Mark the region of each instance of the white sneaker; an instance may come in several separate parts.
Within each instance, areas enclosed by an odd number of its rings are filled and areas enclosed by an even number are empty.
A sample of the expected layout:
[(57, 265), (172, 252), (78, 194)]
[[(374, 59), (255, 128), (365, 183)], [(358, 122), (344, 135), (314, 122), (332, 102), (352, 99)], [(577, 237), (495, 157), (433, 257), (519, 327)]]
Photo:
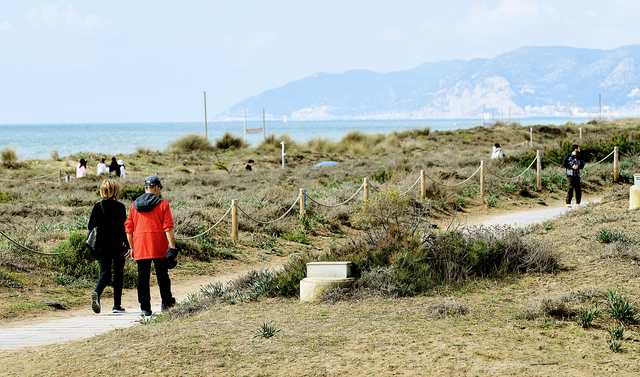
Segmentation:
[(571, 208), (573, 206), (570, 204), (566, 204), (567, 209), (568, 208)]

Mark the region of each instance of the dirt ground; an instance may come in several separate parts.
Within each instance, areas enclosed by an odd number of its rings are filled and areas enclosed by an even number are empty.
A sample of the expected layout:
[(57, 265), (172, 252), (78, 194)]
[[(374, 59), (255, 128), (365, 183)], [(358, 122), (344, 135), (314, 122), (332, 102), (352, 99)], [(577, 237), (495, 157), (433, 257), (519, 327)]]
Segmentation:
[[(579, 292), (617, 290), (637, 303), (640, 290), (640, 257), (637, 252), (640, 212), (627, 210), (628, 203), (623, 199), (585, 207), (526, 230), (538, 234), (541, 240), (552, 243), (561, 255), (561, 269), (555, 274), (530, 274), (498, 280), (479, 280), (459, 289), (444, 288), (430, 296), (407, 298), (364, 296), (334, 303), (302, 303), (294, 299), (262, 299), (256, 303), (218, 304), (187, 320), (172, 320), (116, 331), (76, 342), (0, 353), (1, 375), (101, 375), (107, 373), (126, 375), (152, 374), (159, 375), (281, 376), (405, 375), (445, 376), (525, 375), (529, 376), (638, 375), (640, 371), (640, 326), (636, 323), (627, 323), (621, 349), (614, 353), (607, 348), (608, 329), (617, 324), (605, 315), (594, 321), (592, 326), (583, 329), (569, 314), (571, 310), (530, 318), (523, 314), (544, 300), (553, 300)], [(621, 254), (619, 243), (603, 244), (597, 240), (598, 231), (614, 228), (635, 239)], [(175, 276), (176, 293), (197, 290), (202, 280)], [(274, 338), (259, 341), (254, 335), (259, 326), (268, 321), (280, 330)], [(214, 278), (222, 279), (244, 271), (250, 265), (234, 264), (224, 267)], [(575, 304), (579, 307), (591, 307), (595, 301), (604, 306), (601, 296)], [(285, 257), (272, 264), (287, 262)], [(129, 300), (136, 296), (128, 292)]]

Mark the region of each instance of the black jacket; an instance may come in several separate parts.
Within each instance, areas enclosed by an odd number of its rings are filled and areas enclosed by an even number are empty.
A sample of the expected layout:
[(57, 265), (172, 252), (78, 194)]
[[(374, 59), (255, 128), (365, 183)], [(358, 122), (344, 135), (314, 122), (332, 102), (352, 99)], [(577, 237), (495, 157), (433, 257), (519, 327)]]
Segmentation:
[(128, 245), (124, 225), (127, 218), (125, 205), (115, 200), (104, 200), (101, 202), (105, 212), (103, 215), (100, 203), (96, 203), (93, 208), (89, 221), (88, 228), (90, 232), (95, 226), (99, 229), (98, 234), (97, 245), (106, 247), (108, 249), (118, 253), (122, 253), (121, 245)]
[[(567, 176), (580, 176), (580, 170), (584, 168), (584, 161), (578, 152), (576, 155), (570, 154), (566, 156), (563, 162), (563, 167), (565, 167)], [(573, 165), (578, 165), (578, 170), (573, 170)]]

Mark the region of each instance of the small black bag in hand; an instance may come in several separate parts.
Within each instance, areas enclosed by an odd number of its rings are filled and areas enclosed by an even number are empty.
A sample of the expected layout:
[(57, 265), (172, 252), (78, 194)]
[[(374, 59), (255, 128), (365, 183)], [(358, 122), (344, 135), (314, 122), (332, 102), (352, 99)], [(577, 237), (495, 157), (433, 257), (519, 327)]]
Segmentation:
[[(94, 257), (95, 259), (99, 259), (99, 256), (97, 250), (98, 230), (98, 226), (95, 226), (89, 233), (87, 237), (86, 245), (90, 251), (90, 255)], [(103, 215), (107, 215), (106, 214), (103, 207), (102, 201), (99, 203), (102, 211)]]

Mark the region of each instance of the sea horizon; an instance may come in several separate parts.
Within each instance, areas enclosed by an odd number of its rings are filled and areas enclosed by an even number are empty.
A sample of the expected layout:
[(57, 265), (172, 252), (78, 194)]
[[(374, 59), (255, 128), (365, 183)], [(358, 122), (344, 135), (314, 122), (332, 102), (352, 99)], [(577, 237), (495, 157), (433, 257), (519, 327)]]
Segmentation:
[[(138, 148), (151, 148), (161, 151), (165, 150), (169, 144), (181, 137), (192, 133), (205, 134), (205, 121), (196, 122), (135, 122), (83, 123), (48, 123), (0, 124), (0, 148), (11, 147), (15, 149), (19, 160), (38, 159), (49, 159), (52, 151), (56, 150), (61, 157), (82, 153), (101, 153), (108, 157), (135, 153)], [(323, 137), (338, 141), (349, 131), (356, 130), (367, 133), (387, 133), (409, 129), (429, 127), (433, 131), (440, 130), (467, 129), (482, 125), (482, 121), (478, 119), (425, 119), (421, 120), (359, 120), (337, 121), (290, 121), (286, 122), (269, 120), (265, 122), (266, 135), (273, 134), (279, 135), (288, 134), (295, 142), (305, 142), (314, 138)], [(213, 142), (228, 132), (240, 137), (244, 137), (244, 121), (207, 121), (207, 137)], [(528, 118), (510, 119), (524, 127), (541, 124), (548, 125), (564, 125), (569, 121), (568, 117)], [(246, 141), (252, 146), (257, 146), (263, 138), (263, 134), (246, 134)], [(247, 120), (247, 128), (253, 129), (262, 127), (263, 121)], [(572, 118), (572, 122), (579, 123), (588, 121), (588, 118)], [(491, 124), (486, 119), (485, 125)], [(504, 123), (509, 120), (503, 118)]]

